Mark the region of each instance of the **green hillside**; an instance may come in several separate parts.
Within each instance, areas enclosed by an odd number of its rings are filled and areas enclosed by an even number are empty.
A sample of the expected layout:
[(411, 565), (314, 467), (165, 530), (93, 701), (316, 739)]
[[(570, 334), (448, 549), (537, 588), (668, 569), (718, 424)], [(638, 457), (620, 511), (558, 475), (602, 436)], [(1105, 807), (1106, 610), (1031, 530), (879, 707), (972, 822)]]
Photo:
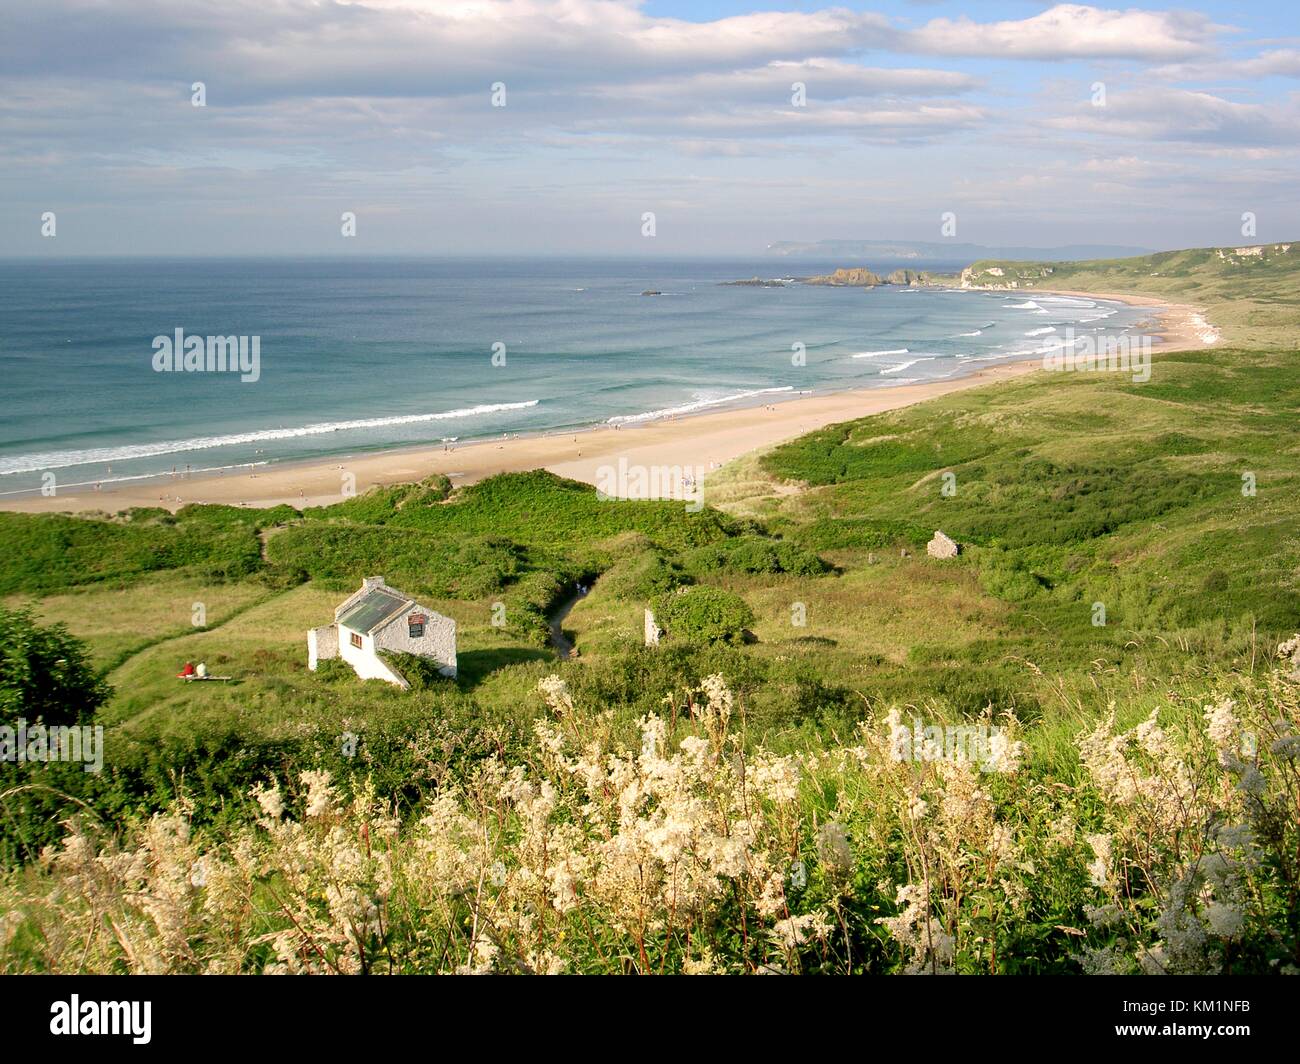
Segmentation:
[(1052, 288), (1093, 292), (1137, 294), (1193, 303), (1206, 307), (1210, 319), (1230, 342), (1250, 346), (1277, 346), (1295, 349), (1300, 345), (1300, 243), (1277, 243), (1234, 247), (1189, 249), (1128, 258), (1071, 262), (1023, 262), (981, 259), (963, 271), (960, 282), (980, 285)]

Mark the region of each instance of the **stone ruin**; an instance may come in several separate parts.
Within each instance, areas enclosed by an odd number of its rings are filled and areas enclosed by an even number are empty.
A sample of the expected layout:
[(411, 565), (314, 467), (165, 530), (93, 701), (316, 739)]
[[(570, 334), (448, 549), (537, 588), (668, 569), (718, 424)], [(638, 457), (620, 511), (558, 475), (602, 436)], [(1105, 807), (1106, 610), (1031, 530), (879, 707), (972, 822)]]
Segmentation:
[(658, 646), (663, 632), (657, 625), (654, 614), (648, 607), (644, 612), (644, 636), (645, 646), (650, 647)]
[(932, 557), (942, 559), (954, 558), (959, 554), (960, 550), (959, 544), (939, 530), (936, 530), (934, 535), (927, 545), (927, 554)]

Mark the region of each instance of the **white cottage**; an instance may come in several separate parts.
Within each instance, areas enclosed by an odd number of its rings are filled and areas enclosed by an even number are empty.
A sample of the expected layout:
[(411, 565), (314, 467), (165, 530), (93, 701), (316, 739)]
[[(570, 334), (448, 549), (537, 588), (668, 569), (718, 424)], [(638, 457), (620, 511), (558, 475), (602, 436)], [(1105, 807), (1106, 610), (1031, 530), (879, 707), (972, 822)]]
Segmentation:
[(436, 661), (442, 675), (454, 677), (456, 673), (456, 622), (423, 606), (403, 592), (386, 586), (382, 577), (364, 578), (361, 588), (336, 608), (334, 624), (308, 630), (309, 669), (316, 670), (318, 661), (339, 658), (350, 664), (362, 679), (381, 679), (406, 689), (410, 685), (381, 658), (380, 651), (408, 653)]

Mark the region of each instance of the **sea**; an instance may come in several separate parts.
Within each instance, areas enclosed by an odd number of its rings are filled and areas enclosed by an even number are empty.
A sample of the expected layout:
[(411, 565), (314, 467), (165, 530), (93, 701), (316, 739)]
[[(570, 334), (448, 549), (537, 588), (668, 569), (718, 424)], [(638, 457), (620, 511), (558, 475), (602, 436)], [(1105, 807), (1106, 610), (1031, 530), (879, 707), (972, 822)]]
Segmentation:
[[(1111, 301), (1031, 293), (886, 286), (869, 290), (789, 284), (767, 287), (724, 283), (754, 277), (787, 281), (855, 263), (757, 258), (745, 260), (507, 259), (368, 258), (4, 261), (0, 275), (0, 496), (20, 496), (57, 482), (58, 489), (349, 455), (410, 446), (565, 432), (601, 425), (633, 426), (733, 406), (769, 404), (848, 389), (884, 388), (961, 376), (984, 367), (1059, 350), (1067, 328), (1077, 337), (1120, 335), (1150, 320), (1150, 312)], [(246, 372), (207, 362), (207, 337), (243, 338)], [(204, 358), (170, 357), (197, 336)], [(913, 264), (872, 262), (877, 273)]]

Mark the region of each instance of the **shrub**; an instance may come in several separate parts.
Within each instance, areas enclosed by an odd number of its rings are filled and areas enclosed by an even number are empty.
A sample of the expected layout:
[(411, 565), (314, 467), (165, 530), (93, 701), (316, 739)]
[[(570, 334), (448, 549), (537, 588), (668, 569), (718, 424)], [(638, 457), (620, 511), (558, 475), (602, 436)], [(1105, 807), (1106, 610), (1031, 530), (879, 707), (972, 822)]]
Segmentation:
[(91, 515), (74, 517), (60, 514), (28, 514), (0, 513), (0, 552), (5, 560), (0, 569), (0, 595), (16, 591), (41, 592), (164, 570), (188, 568), (215, 571), (222, 579), (243, 577), (262, 566), (257, 522), (265, 515), (226, 507), (185, 507), (175, 516), (137, 510), (117, 521)]
[(601, 577), (602, 590), (619, 597), (636, 601), (647, 601), (693, 581), (692, 577), (675, 561), (666, 558), (660, 553), (651, 550), (621, 562)]
[(0, 717), (8, 724), (21, 717), (32, 723), (39, 720), (50, 726), (81, 724), (90, 721), (99, 707), (111, 694), (111, 690), (90, 665), (85, 644), (70, 635), (64, 626), (40, 627), (26, 610), (13, 611), (0, 607)]
[(979, 555), (979, 576), (982, 585), (990, 594), (1011, 602), (1022, 602), (1041, 594), (1046, 584), (1042, 577), (1030, 570), (1025, 559), (1014, 553), (988, 548)]
[(654, 601), (653, 609), (657, 623), (666, 630), (670, 638), (692, 643), (710, 643), (721, 642), (738, 644), (744, 641), (747, 628), (755, 622), (753, 612), (740, 596), (722, 589), (705, 586), (679, 588), (676, 592), (663, 595)]
[(830, 570), (830, 566), (813, 552), (794, 544), (757, 535), (744, 535), (697, 548), (686, 555), (684, 559), (686, 566), (699, 572), (720, 571), (748, 574), (788, 574), (806, 576), (820, 575)]
[(451, 681), (441, 673), (437, 664), (429, 659), (416, 655), (400, 652), (383, 652), (381, 656), (394, 671), (406, 680), (412, 690), (426, 690), (440, 683), (445, 684)]
[(366, 525), (312, 521), (290, 528), (270, 538), (267, 550), (272, 564), (286, 570), (302, 569), (322, 585), (337, 590), (354, 589), (363, 577), (382, 573), (390, 584), (409, 592), (437, 597), (479, 598), (499, 591), (515, 579), (524, 567), (524, 552), (517, 544), (501, 536), (459, 537), (435, 536), (424, 531), (387, 525)]
[(1229, 676), (1234, 693), (1187, 715), (1166, 703), (1128, 731), (1107, 718), (1074, 738), (1082, 769), (1074, 786), (1041, 785), (1012, 716), (982, 717), (984, 745), (951, 751), (897, 707), (861, 723), (848, 746), (826, 746), (806, 756), (745, 747), (737, 723), (748, 719), (743, 699), (716, 674), (674, 693), (627, 738), (615, 734), (608, 715), (551, 675), (537, 684), (548, 711), (525, 750), (491, 745), (459, 769), (461, 786), (430, 786), (406, 820), (366, 785), (348, 796), (328, 769), (283, 770), (239, 795), (245, 815), (212, 832), (194, 831), (188, 800), (114, 835), (99, 821), (72, 816), (64, 843), (37, 865), (0, 879), (0, 969), (10, 972), (522, 973), (603, 972), (1042, 974), (1059, 973), (1290, 973), (1300, 944), (1296, 794), (1300, 714), (1296, 683), (1280, 670), (1263, 681)]
[(1205, 591), (1212, 594), (1224, 592), (1229, 589), (1229, 579), (1227, 574), (1221, 569), (1214, 569), (1207, 574), (1204, 581), (1204, 587)]
[(318, 678), (324, 681), (333, 683), (354, 680), (358, 678), (353, 667), (345, 661), (339, 658), (329, 658), (318, 661), (315, 673)]
[(918, 548), (923, 547), (933, 534), (933, 530), (910, 522), (891, 520), (825, 517), (783, 532), (789, 540), (802, 545), (812, 551), (843, 549), (883, 549), (903, 544)]

